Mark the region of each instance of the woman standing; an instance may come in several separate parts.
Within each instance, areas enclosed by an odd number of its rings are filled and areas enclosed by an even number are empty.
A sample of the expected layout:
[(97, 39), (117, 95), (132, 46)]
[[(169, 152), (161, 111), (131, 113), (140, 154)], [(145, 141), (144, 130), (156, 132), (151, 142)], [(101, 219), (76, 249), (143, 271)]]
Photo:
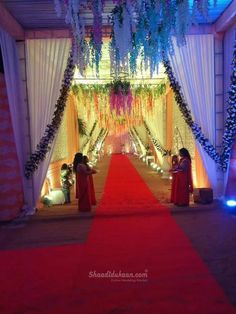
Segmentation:
[(189, 206), (189, 197), (190, 193), (193, 193), (192, 172), (191, 158), (189, 153), (187, 149), (186, 148), (182, 148), (179, 150), (179, 154), (180, 158), (176, 175), (176, 179), (174, 197), (174, 204), (180, 206)]
[(171, 195), (170, 202), (173, 203), (175, 202), (176, 185), (176, 179), (178, 167), (178, 157), (177, 155), (173, 155), (171, 161), (171, 169), (168, 171), (170, 172), (172, 177), (171, 186)]
[(76, 193), (78, 197), (78, 210), (84, 212), (91, 211), (91, 202), (89, 186), (89, 177), (93, 172), (93, 170), (88, 170), (85, 164), (83, 164), (83, 156), (81, 153), (77, 153), (74, 158), (73, 167), (74, 171), (76, 174)]
[[(91, 173), (88, 178), (89, 180), (89, 188), (91, 203), (91, 205), (96, 205), (96, 199), (94, 186), (93, 179), (93, 177)], [(83, 161), (89, 171), (90, 170), (94, 172), (92, 173), (96, 173), (96, 172), (93, 168), (92, 170), (88, 164), (89, 160), (87, 156), (83, 156)]]

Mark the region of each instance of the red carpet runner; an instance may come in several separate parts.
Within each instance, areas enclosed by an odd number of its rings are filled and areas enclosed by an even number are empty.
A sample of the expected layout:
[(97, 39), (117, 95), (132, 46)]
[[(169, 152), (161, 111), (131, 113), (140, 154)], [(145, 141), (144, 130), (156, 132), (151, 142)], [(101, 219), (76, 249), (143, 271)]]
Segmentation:
[(1, 279), (0, 296), (0, 313), (14, 313), (87, 314), (125, 313), (138, 314), (176, 314), (212, 314), (227, 314), (236, 312), (234, 308), (230, 305), (222, 290), (196, 252), (187, 238), (170, 215), (167, 208), (159, 205), (126, 156), (114, 155), (112, 159), (103, 198), (97, 210), (97, 214), (87, 243), (83, 245), (71, 245), (49, 248), (19, 250), (0, 253)]

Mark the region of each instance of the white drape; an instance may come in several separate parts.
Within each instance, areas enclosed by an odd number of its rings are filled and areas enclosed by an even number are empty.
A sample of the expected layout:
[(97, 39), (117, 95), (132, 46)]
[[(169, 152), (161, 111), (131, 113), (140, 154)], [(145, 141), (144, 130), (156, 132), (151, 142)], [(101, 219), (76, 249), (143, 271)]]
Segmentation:
[[(162, 97), (160, 97), (156, 102), (152, 113), (151, 114), (143, 112), (145, 119), (147, 125), (150, 130), (151, 133), (155, 139), (159, 141), (162, 146), (165, 147), (165, 138), (164, 133), (166, 129), (166, 124), (165, 117), (166, 113), (164, 109), (166, 107), (164, 106)], [(155, 148), (158, 158), (161, 164), (162, 164), (164, 159), (163, 158), (162, 154)]]
[[(234, 25), (225, 33), (224, 40), (224, 102), (226, 106), (225, 107), (227, 108), (228, 93), (230, 86), (230, 78), (232, 74), (232, 67), (233, 53), (234, 45), (236, 38), (236, 23), (234, 23)], [(229, 175), (229, 166), (224, 177), (224, 187), (226, 188), (227, 183)]]
[[(188, 104), (193, 116), (194, 120), (200, 125), (205, 136), (209, 138), (210, 142), (214, 145), (215, 137), (215, 104), (214, 73), (214, 40), (213, 35), (190, 35), (186, 36), (186, 46), (178, 47), (174, 39), (174, 55), (170, 56), (171, 65), (175, 76), (181, 87), (185, 100)], [(216, 166), (215, 162), (211, 159), (198, 142), (196, 141), (204, 165), (207, 171), (209, 179), (215, 194), (215, 197), (219, 197), (219, 192), (217, 187)]]
[[(27, 81), (29, 101), (30, 126), (32, 151), (34, 151), (45, 131), (46, 127), (52, 120), (56, 102), (60, 94), (60, 89), (62, 82), (63, 76), (67, 61), (71, 44), (70, 39), (35, 39), (26, 41)], [(48, 153), (45, 159), (39, 166), (33, 177), (34, 185), (34, 202), (37, 202), (46, 174), (52, 154), (55, 140), (51, 146), (52, 149)]]
[[(22, 89), (22, 83), (20, 73), (19, 60), (18, 53), (15, 41), (11, 36), (0, 27), (0, 43), (3, 59), (5, 74), (4, 72), (5, 77), (7, 90), (8, 100), (10, 110), (16, 149), (20, 167), (23, 188), (25, 193), (27, 184), (24, 178), (24, 166), (26, 159), (26, 150), (24, 129), (25, 113), (26, 108), (25, 108)], [(26, 195), (23, 196), (26, 202)]]

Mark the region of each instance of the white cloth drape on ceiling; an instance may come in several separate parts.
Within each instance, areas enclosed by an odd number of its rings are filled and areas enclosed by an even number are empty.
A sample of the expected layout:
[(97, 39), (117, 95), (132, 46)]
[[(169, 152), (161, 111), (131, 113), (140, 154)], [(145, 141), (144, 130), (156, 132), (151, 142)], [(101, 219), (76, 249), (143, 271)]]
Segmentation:
[[(214, 84), (215, 80), (214, 73), (214, 37), (211, 35), (190, 35), (186, 36), (186, 46), (178, 47), (174, 39), (174, 55), (169, 56), (173, 72), (181, 87), (185, 99), (192, 113), (194, 120), (200, 125), (205, 136), (209, 138), (210, 142), (214, 145), (215, 141), (215, 91)], [(197, 141), (196, 142), (200, 153), (212, 187), (216, 197), (221, 196), (222, 191), (218, 191), (216, 171), (217, 167), (215, 163), (208, 155)]]
[[(46, 127), (52, 120), (56, 102), (59, 96), (64, 72), (69, 54), (71, 43), (70, 39), (31, 39), (26, 41), (26, 50), (27, 80), (29, 103), (30, 125), (32, 151), (35, 151), (37, 145), (44, 134)], [(39, 167), (33, 176), (34, 186), (34, 199), (35, 205), (39, 197), (41, 189), (45, 178), (52, 154), (55, 141), (55, 139), (44, 161), (40, 163)]]

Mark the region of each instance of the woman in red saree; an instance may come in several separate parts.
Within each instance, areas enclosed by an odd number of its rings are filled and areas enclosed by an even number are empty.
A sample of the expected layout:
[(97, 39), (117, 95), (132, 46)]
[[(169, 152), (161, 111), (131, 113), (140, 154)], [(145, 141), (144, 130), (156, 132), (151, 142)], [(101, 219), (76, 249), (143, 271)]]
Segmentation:
[(172, 157), (171, 164), (171, 169), (168, 171), (170, 172), (172, 177), (171, 186), (171, 193), (170, 202), (173, 203), (174, 203), (176, 190), (176, 180), (178, 165), (178, 157), (177, 155), (173, 155)]
[(176, 175), (176, 181), (175, 186), (174, 197), (173, 201), (175, 205), (180, 206), (189, 206), (190, 193), (193, 193), (192, 172), (191, 158), (189, 153), (187, 149), (182, 147), (179, 151), (180, 158)]
[(91, 211), (91, 202), (89, 186), (89, 175), (93, 173), (93, 170), (88, 170), (86, 166), (83, 163), (83, 156), (81, 153), (77, 153), (75, 156), (73, 164), (73, 168), (76, 174), (76, 188), (78, 199), (78, 210), (84, 212)]
[(88, 164), (89, 160), (87, 156), (83, 156), (83, 161), (86, 166), (88, 170), (92, 170), (93, 171), (89, 176), (88, 178), (89, 180), (89, 191), (90, 195), (91, 205), (96, 205), (96, 200), (95, 191), (94, 187), (93, 178), (92, 174), (97, 172), (93, 169), (91, 169), (89, 165)]

